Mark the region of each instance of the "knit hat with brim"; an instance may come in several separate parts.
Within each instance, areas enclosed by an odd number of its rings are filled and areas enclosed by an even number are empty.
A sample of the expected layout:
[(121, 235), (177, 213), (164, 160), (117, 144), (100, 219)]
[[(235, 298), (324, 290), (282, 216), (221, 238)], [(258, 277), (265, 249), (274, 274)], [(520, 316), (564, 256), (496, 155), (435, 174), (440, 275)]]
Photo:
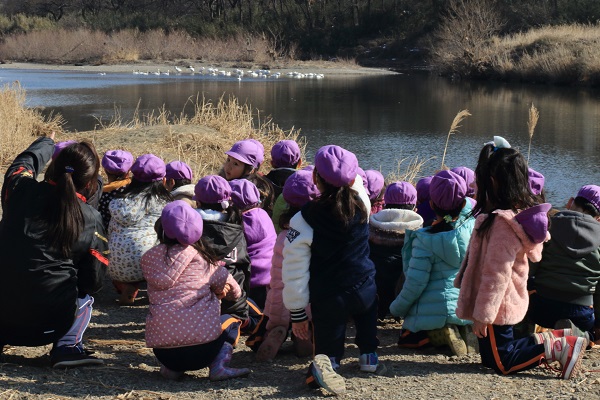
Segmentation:
[(358, 160), (354, 154), (336, 145), (328, 145), (320, 148), (315, 155), (315, 168), (320, 176), (329, 184), (335, 187), (341, 187), (350, 185), (356, 178), (358, 171)]
[(181, 200), (176, 200), (166, 205), (163, 210), (161, 216), (161, 221), (164, 232), (167, 237), (177, 240), (181, 245), (190, 245), (195, 243), (201, 238), (203, 230), (203, 221), (199, 213), (195, 210), (187, 203)]

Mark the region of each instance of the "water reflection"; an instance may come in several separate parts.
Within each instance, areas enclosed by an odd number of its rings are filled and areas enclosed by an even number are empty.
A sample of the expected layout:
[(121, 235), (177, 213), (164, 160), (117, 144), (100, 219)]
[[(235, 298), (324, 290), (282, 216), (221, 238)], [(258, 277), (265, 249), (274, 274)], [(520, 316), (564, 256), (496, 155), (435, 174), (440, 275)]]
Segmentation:
[(438, 158), (427, 163), (424, 173), (431, 173), (438, 168), (448, 129), (457, 112), (467, 108), (474, 115), (466, 119), (459, 133), (451, 137), (446, 163), (451, 166), (464, 165), (474, 168), (481, 145), (493, 135), (503, 135), (515, 146), (526, 152), (529, 141), (527, 123), (529, 105), (533, 102), (541, 113), (533, 140), (530, 164), (546, 176), (548, 196), (551, 202), (562, 203), (582, 185), (589, 183), (600, 184), (599, 150), (600, 103), (598, 92), (586, 89), (470, 82), (450, 82), (444, 79), (422, 75), (326, 78), (321, 80), (270, 79), (236, 80), (231, 78), (190, 76), (142, 76), (130, 74), (108, 74), (102, 77), (91, 73), (0, 70), (0, 82), (20, 81), (28, 93), (28, 106), (40, 106), (61, 113), (68, 122), (68, 129), (81, 130), (93, 129), (100, 118), (108, 122), (118, 107), (125, 121), (130, 119), (138, 105), (142, 113), (164, 106), (176, 114), (191, 109), (188, 99), (199, 96), (216, 101), (221, 96), (232, 95), (260, 110), (260, 116), (272, 116), (275, 122), (286, 130), (296, 126), (308, 139), (308, 154), (309, 160), (319, 146), (330, 143), (340, 144), (356, 153), (364, 169), (381, 169), (384, 174), (396, 170), (397, 160), (405, 157)]

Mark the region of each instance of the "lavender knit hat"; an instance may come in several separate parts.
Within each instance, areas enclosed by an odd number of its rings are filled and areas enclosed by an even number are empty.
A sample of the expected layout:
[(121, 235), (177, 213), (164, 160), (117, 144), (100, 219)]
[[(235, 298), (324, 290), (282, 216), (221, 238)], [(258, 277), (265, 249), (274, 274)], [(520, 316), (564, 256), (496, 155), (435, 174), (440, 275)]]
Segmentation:
[(297, 143), (293, 140), (283, 140), (278, 142), (272, 147), (271, 151), (271, 155), (272, 163), (274, 168), (284, 168), (282, 167), (292, 168), (297, 165), (300, 159), (301, 154), (300, 149)]
[(299, 208), (303, 206), (310, 201), (314, 199), (319, 195), (319, 191), (313, 180), (312, 172), (308, 171), (300, 170), (291, 175), (286, 181), (284, 185), (282, 194), (285, 201), (291, 206)]
[(589, 201), (600, 213), (600, 186), (594, 185), (585, 185), (578, 191), (577, 197), (581, 197)]
[(252, 139), (249, 139), (236, 142), (229, 151), (224, 153), (246, 164), (250, 165), (255, 168), (258, 168), (264, 159), (264, 149), (261, 143), (257, 141)]
[(379, 195), (384, 186), (384, 177), (379, 171), (375, 170), (366, 170), (365, 173), (367, 180), (368, 191), (370, 199), (372, 200), (376, 199)]
[(529, 186), (533, 194), (538, 195), (542, 193), (544, 186), (545, 181), (545, 177), (540, 173), (536, 171), (531, 168), (528, 168), (528, 176)]
[(53, 161), (64, 148), (76, 143), (78, 142), (74, 140), (70, 140), (68, 141), (63, 141), (55, 143), (54, 148), (54, 150), (51, 158)]
[(520, 212), (515, 216), (515, 220), (520, 224), (527, 235), (534, 243), (543, 243), (546, 239), (548, 228), (548, 217), (547, 213), (551, 210), (551, 204), (547, 203), (543, 203), (524, 210)]
[(229, 182), (232, 190), (231, 194), (231, 198), (235, 206), (242, 209), (260, 202), (260, 194), (258, 189), (253, 183), (248, 180), (244, 179), (236, 179)]
[(184, 162), (180, 161), (172, 161), (166, 165), (166, 177), (170, 179), (180, 180), (183, 179), (187, 179), (191, 181), (193, 177), (192, 171), (188, 164)]
[(462, 167), (456, 167), (451, 169), (451, 171), (459, 175), (464, 179), (467, 186), (467, 190), (466, 197), (472, 197), (475, 193), (475, 189), (473, 186), (475, 179), (475, 175), (474, 171), (469, 168), (461, 166)]
[(161, 216), (161, 221), (164, 232), (166, 236), (172, 239), (176, 239), (181, 245), (190, 245), (197, 242), (201, 238), (203, 230), (203, 221), (199, 213), (195, 210), (187, 203), (181, 200), (176, 200), (166, 205), (163, 210)]
[(386, 205), (415, 205), (417, 201), (417, 192), (414, 186), (408, 182), (404, 181), (399, 181), (391, 184), (387, 186), (384, 196), (384, 201)]
[(223, 177), (216, 175), (209, 175), (200, 179), (196, 184), (194, 188), (194, 195), (191, 199), (208, 204), (216, 204), (221, 203), (230, 199), (232, 190), (228, 181)]
[(315, 168), (320, 176), (328, 183), (336, 187), (341, 187), (349, 185), (355, 180), (358, 172), (358, 160), (354, 154), (336, 145), (327, 145), (320, 148), (315, 155)]
[(123, 150), (108, 150), (104, 155), (101, 162), (102, 166), (107, 173), (114, 175), (123, 175), (128, 173), (133, 163), (133, 157), (131, 153)]
[(417, 196), (417, 200), (420, 204), (421, 203), (429, 202), (430, 198), (430, 195), (429, 190), (430, 186), (433, 176), (429, 176), (423, 178), (418, 181), (416, 185)]
[(166, 173), (166, 167), (164, 161), (158, 157), (152, 154), (144, 154), (136, 159), (131, 168), (134, 178), (142, 182), (151, 182), (158, 181), (164, 178)]
[(436, 206), (442, 210), (453, 210), (459, 207), (463, 202), (466, 196), (467, 188), (465, 180), (459, 175), (449, 170), (443, 170), (434, 175), (431, 181), (430, 188), (430, 194), (431, 200)]
[(358, 167), (358, 169), (357, 174), (361, 177), (366, 194), (370, 197), (370, 193), (368, 185), (368, 179), (366, 174), (364, 170), (360, 167)]

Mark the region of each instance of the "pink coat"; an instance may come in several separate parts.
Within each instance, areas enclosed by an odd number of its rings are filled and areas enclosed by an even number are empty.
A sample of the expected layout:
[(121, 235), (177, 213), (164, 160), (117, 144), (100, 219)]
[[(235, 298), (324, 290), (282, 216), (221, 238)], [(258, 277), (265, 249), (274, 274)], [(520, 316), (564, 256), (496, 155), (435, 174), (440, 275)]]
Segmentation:
[(290, 322), (290, 314), (283, 304), (282, 294), (284, 285), (282, 279), (282, 274), (283, 252), (284, 243), (288, 230), (286, 229), (279, 233), (275, 242), (272, 263), (270, 283), (270, 289), (267, 293), (264, 312), (269, 318), (266, 329), (270, 330), (277, 326), (283, 326), (287, 328)]
[[(529, 264), (527, 259), (536, 262), (540, 260), (544, 243), (536, 244), (531, 241), (520, 224), (514, 218), (516, 214), (509, 210), (495, 210), (497, 216), (486, 235), (478, 235), (477, 231), (489, 214), (478, 215), (465, 258), (454, 282), (455, 287), (460, 288), (456, 314), (459, 318), (497, 325), (513, 325), (523, 320), (527, 311), (529, 298), (527, 288)], [(545, 233), (548, 240), (549, 234)]]
[(143, 255), (141, 261), (142, 272), (147, 282), (148, 295), (150, 303), (146, 323), (146, 345), (151, 348), (171, 348), (188, 346), (212, 342), (222, 334), (220, 319), (220, 300), (216, 297), (215, 292), (221, 292), (227, 282), (232, 287), (225, 298), (234, 300), (241, 296), (240, 287), (224, 267), (208, 264), (192, 246), (174, 245), (170, 247), (161, 244), (152, 248)]

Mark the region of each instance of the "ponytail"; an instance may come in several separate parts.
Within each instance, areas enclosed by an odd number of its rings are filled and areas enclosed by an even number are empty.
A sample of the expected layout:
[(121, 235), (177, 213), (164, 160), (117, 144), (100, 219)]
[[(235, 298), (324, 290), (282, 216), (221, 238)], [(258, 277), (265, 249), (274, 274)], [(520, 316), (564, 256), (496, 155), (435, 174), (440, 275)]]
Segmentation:
[(63, 257), (71, 258), (72, 247), (83, 230), (84, 222), (84, 217), (78, 193), (84, 191), (88, 186), (92, 194), (97, 188), (97, 180), (100, 162), (92, 143), (80, 142), (69, 146), (62, 150), (49, 169), (48, 181), (56, 187), (47, 204), (44, 215), (46, 216), (48, 228), (46, 234), (50, 247), (56, 251)]
[(349, 186), (336, 187), (328, 183), (316, 172), (315, 175), (321, 184), (323, 189), (315, 201), (318, 204), (331, 208), (334, 218), (344, 224), (347, 228), (355, 218), (358, 213), (359, 217), (359, 223), (366, 223), (368, 219), (368, 212), (365, 205), (356, 192)]

